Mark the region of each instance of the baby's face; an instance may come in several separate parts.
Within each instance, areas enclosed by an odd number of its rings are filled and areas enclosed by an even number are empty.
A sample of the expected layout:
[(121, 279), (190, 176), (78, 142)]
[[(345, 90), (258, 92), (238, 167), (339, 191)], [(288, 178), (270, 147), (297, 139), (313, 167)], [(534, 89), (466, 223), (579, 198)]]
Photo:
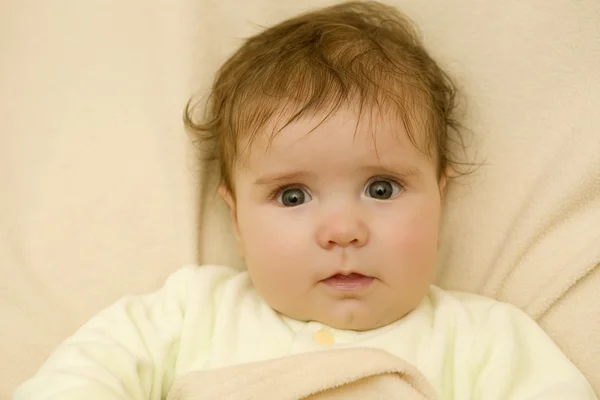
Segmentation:
[(406, 134), (402, 124), (369, 119), (364, 115), (356, 131), (357, 116), (349, 110), (342, 109), (310, 133), (323, 117), (307, 118), (291, 124), (276, 135), (269, 147), (268, 137), (256, 139), (245, 161), (232, 171), (237, 201), (225, 196), (232, 209), (235, 230), (251, 278), (258, 292), (272, 308), (294, 319), (318, 321), (338, 329), (366, 330), (384, 326), (401, 318), (415, 308), (425, 295), (434, 277), (443, 184), (438, 179), (434, 162), (412, 144)]

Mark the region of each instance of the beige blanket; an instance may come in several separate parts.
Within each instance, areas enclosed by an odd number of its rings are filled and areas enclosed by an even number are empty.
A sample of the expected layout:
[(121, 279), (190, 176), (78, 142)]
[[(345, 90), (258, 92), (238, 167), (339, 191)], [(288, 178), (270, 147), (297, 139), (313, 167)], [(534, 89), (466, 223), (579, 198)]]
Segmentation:
[(166, 400), (191, 400), (262, 399), (292, 400), (301, 399), (322, 400), (345, 399), (373, 399), (428, 400), (436, 398), (434, 392), (424, 377), (413, 367), (401, 359), (380, 350), (370, 349), (344, 349), (304, 354), (266, 361), (233, 366), (215, 370), (191, 372), (176, 381)]
[[(8, 398), (12, 388), (34, 373), (53, 348), (95, 313), (126, 293), (142, 293), (159, 288), (170, 273), (189, 263), (239, 264), (225, 206), (214, 197), (213, 176), (200, 175), (180, 120), (186, 99), (198, 88), (205, 93), (219, 64), (250, 34), (297, 12), (338, 0), (176, 0), (86, 1), (0, 0), (0, 276), (0, 399)], [(386, 0), (404, 10), (419, 25), (428, 46), (459, 83), (465, 99), (465, 123), (475, 134), (470, 149), (486, 164), (467, 182), (450, 186), (441, 243), (439, 285), (445, 288), (472, 291), (516, 304), (534, 317), (590, 380), (600, 396), (600, 266), (600, 68), (600, 1), (594, 0), (567, 1)]]

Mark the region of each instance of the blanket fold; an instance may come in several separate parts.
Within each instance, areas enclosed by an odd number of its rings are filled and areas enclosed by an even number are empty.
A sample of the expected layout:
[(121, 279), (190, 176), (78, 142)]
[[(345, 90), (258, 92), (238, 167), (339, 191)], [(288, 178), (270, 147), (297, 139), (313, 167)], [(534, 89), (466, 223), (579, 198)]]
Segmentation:
[(295, 400), (299, 399), (322, 400), (347, 399), (370, 399), (431, 400), (436, 398), (435, 393), (424, 376), (406, 361), (381, 350), (361, 348), (353, 348), (309, 353), (265, 361), (250, 363), (212, 370), (193, 371), (176, 380), (168, 395), (167, 400), (254, 399), (284, 399)]

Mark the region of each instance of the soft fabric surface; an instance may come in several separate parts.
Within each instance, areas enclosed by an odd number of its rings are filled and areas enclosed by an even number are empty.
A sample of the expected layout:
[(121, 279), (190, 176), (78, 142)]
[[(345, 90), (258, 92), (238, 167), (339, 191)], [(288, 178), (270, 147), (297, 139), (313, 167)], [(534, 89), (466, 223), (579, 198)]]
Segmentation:
[[(52, 349), (90, 316), (125, 293), (155, 290), (169, 273), (189, 262), (241, 264), (235, 257), (225, 208), (213, 195), (214, 178), (207, 169), (199, 169), (181, 123), (182, 107), (196, 88), (207, 89), (215, 69), (246, 35), (300, 11), (332, 2), (311, 0), (301, 2), (220, 0), (55, 2), (6, 0), (0, 3), (0, 116), (0, 315), (4, 324), (0, 335), (0, 398), (7, 397), (14, 386), (33, 373)], [(465, 95), (465, 123), (473, 131), (472, 150), (484, 164), (472, 177), (451, 185), (443, 231), (438, 285), (452, 289), (470, 290), (512, 302), (534, 316), (600, 392), (600, 306), (596, 293), (600, 283), (600, 123), (596, 115), (600, 105), (600, 3), (594, 0), (480, 2), (472, 0), (393, 1), (418, 23), (432, 52), (454, 75)]]
[(243, 400), (247, 399), (282, 400), (308, 399), (312, 400), (357, 399), (380, 399), (431, 400), (435, 399), (435, 393), (421, 374), (409, 364), (398, 358), (380, 350), (370, 349), (344, 349), (334, 351), (309, 353), (261, 362), (245, 364), (214, 370), (188, 373), (175, 382), (166, 400), (223, 400), (228, 399)]
[[(97, 314), (56, 349), (35, 376), (16, 389), (13, 400), (98, 400), (111, 399), (162, 400), (174, 382), (192, 371), (200, 371), (196, 385), (204, 384), (205, 395), (216, 396), (226, 390), (233, 396), (244, 392), (243, 383), (248, 385), (248, 394), (272, 383), (271, 388), (277, 394), (283, 381), (271, 375), (270, 371), (280, 369), (279, 375), (309, 375), (297, 388), (290, 387), (290, 398), (296, 398), (312, 389), (352, 381), (363, 374), (378, 374), (370, 358), (346, 357), (346, 367), (336, 367), (336, 352), (326, 361), (308, 358), (311, 362), (282, 361), (279, 365), (256, 364), (259, 372), (242, 365), (325, 350), (366, 348), (378, 349), (403, 360), (419, 371), (439, 399), (503, 400), (512, 399), (596, 399), (588, 382), (536, 323), (517, 307), (470, 293), (446, 291), (434, 286), (416, 309), (408, 316), (387, 326), (368, 331), (339, 330), (315, 321), (305, 322), (284, 318), (264, 302), (251, 284), (248, 272), (231, 267), (205, 265), (185, 267), (172, 274), (160, 290), (144, 296), (127, 296)], [(397, 385), (360, 385), (370, 391), (383, 390), (387, 393)], [(225, 374), (236, 378), (215, 377), (210, 371), (230, 367)]]

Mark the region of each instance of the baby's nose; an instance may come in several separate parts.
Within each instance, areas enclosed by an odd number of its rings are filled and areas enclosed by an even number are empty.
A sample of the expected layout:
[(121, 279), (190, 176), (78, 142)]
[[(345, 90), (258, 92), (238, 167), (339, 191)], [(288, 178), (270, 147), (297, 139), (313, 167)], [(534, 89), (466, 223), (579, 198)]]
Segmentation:
[(329, 249), (336, 246), (343, 247), (362, 247), (367, 243), (369, 234), (367, 225), (357, 212), (347, 212), (343, 213), (336, 213), (324, 219), (320, 224), (317, 230), (317, 240), (320, 246), (325, 249)]

